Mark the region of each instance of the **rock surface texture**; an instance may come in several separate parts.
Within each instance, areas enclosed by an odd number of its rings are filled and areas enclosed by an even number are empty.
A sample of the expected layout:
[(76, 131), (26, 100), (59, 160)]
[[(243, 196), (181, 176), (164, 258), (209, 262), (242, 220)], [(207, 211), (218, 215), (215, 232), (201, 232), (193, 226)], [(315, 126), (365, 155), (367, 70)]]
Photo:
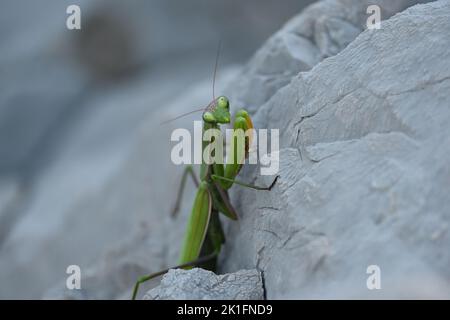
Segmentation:
[[(220, 272), (245, 275), (244, 269), (256, 269), (263, 275), (266, 298), (450, 298), (450, 165), (448, 158), (450, 149), (450, 1), (439, 1), (415, 5), (419, 1), (318, 1), (292, 19), (262, 47), (236, 76), (231, 72), (221, 80), (229, 85), (222, 93), (229, 96), (234, 110), (242, 106), (251, 110), (257, 128), (280, 129), (280, 177), (272, 192), (259, 192), (234, 186), (230, 196), (241, 218), (236, 222), (224, 221), (227, 241), (220, 257)], [(128, 214), (126, 244), (111, 243), (113, 249), (91, 266), (84, 298), (128, 298), (135, 278), (175, 264), (192, 200), (192, 190), (185, 196), (180, 216), (172, 220), (167, 213), (182, 170), (170, 164), (170, 133), (173, 128), (192, 127), (192, 117), (162, 128), (157, 123), (180, 113), (180, 105), (201, 105), (202, 93), (209, 89), (210, 83), (201, 83), (167, 105), (164, 112), (145, 120), (137, 142), (125, 164), (103, 189), (80, 201), (74, 210), (86, 219), (96, 219), (89, 228), (83, 228), (79, 215), (66, 223), (78, 230), (83, 229), (85, 237), (95, 233), (104, 220), (107, 225), (112, 243), (116, 234), (123, 233), (124, 214)], [(216, 291), (206, 289), (219, 282), (220, 293), (235, 299), (240, 293), (228, 275), (217, 276), (199, 269), (189, 271), (170, 271), (159, 287), (150, 291), (145, 298), (187, 298), (204, 299), (215, 297)], [(380, 30), (364, 30), (368, 4), (379, 4), (383, 10)], [(269, 184), (274, 177), (260, 176), (258, 166), (245, 166), (239, 179), (259, 184)], [(367, 267), (377, 265), (381, 271), (381, 290), (367, 290)], [(57, 290), (64, 284), (63, 280), (45, 297), (72, 298)], [(140, 221), (139, 230), (132, 233), (132, 222)], [(254, 276), (256, 286), (248, 288), (260, 288), (261, 276)], [(96, 247), (89, 247), (92, 256)], [(253, 278), (244, 276), (245, 283)], [(73, 237), (81, 237), (73, 231)]]
[[(450, 152), (450, 19), (450, 1), (439, 1), (412, 7), (383, 22), (380, 30), (366, 30), (338, 54), (323, 61), (308, 72), (301, 73), (294, 77), (254, 113), (259, 128), (280, 128), (280, 178), (275, 189), (263, 196), (248, 190), (234, 191), (232, 199), (241, 215), (239, 223), (230, 223), (227, 230), (227, 245), (223, 257), (222, 271), (227, 272), (243, 268), (255, 267), (264, 273), (267, 298), (428, 297), (450, 297), (450, 235), (448, 230), (450, 221), (450, 165), (448, 159)], [(382, 290), (366, 290), (366, 268), (371, 265), (379, 265), (382, 276)], [(257, 178), (257, 169), (246, 168), (244, 179), (266, 184), (268, 179)], [(251, 68), (259, 68), (255, 60)]]
[(280, 30), (271, 37), (256, 53), (233, 83), (231, 93), (233, 103), (244, 106), (253, 112), (266, 102), (282, 87), (286, 85), (300, 72), (308, 71), (324, 59), (337, 54), (351, 42), (365, 29), (368, 16), (367, 9), (369, 5), (378, 5), (381, 10), (381, 18), (384, 20), (414, 4), (428, 1), (406, 0), (328, 0), (315, 2), (293, 18)]
[(241, 270), (235, 273), (221, 275), (217, 275), (213, 272), (197, 268), (190, 270), (171, 269), (162, 279), (161, 283), (158, 287), (148, 291), (144, 298), (150, 300), (181, 300), (185, 299), (204, 300), (260, 300), (264, 298), (264, 293), (261, 275), (259, 271), (255, 270)]

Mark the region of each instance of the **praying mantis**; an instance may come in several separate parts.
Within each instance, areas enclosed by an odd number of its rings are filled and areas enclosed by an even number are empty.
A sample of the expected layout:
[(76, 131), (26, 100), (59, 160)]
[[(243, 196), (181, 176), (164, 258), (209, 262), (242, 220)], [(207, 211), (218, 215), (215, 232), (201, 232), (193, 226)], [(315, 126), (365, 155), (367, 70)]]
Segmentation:
[[(249, 148), (251, 144), (251, 136), (246, 136), (244, 146), (245, 150), (244, 154), (237, 151), (242, 144), (235, 136), (231, 141), (230, 150), (233, 150), (231, 158), (227, 160), (226, 164), (216, 162), (208, 164), (203, 159), (200, 168), (200, 179), (198, 180), (191, 164), (186, 167), (183, 174), (172, 214), (175, 215), (179, 210), (183, 192), (188, 176), (192, 178), (197, 188), (197, 192), (194, 201), (181, 250), (177, 268), (189, 269), (194, 266), (201, 266), (214, 270), (222, 246), (225, 242), (225, 237), (219, 217), (219, 212), (232, 220), (237, 220), (238, 216), (229, 198), (228, 191), (234, 184), (261, 191), (270, 191), (276, 183), (278, 175), (268, 187), (258, 186), (242, 182), (235, 179), (243, 165), (242, 157), (248, 157)], [(204, 111), (202, 116), (203, 124), (203, 131), (210, 129), (220, 129), (220, 125), (229, 124), (231, 120), (230, 105), (228, 98), (223, 95), (215, 99), (213, 94), (213, 100)], [(246, 131), (253, 128), (253, 123), (249, 114), (245, 109), (241, 109), (234, 115), (233, 129)], [(169, 268), (161, 271), (139, 278), (134, 287), (132, 295), (133, 301), (136, 297), (141, 284), (169, 271)], [(207, 147), (207, 141), (202, 142), (202, 152)], [(213, 74), (215, 79), (216, 67)]]

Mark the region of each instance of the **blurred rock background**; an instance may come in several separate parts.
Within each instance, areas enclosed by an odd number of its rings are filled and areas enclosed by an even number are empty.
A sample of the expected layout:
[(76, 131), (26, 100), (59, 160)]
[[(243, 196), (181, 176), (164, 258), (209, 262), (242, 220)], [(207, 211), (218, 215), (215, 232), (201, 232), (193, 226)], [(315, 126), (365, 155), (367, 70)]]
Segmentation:
[[(243, 63), (262, 42), (288, 19), (311, 1), (251, 1), (224, 0), (218, 1), (196, 0), (192, 1), (154, 0), (108, 1), (4, 0), (0, 12), (0, 298), (27, 298), (38, 297), (58, 279), (63, 277), (76, 240), (67, 233), (56, 236), (79, 200), (97, 192), (121, 165), (135, 141), (136, 131), (143, 119), (159, 111), (166, 103), (179, 95), (193, 83), (205, 78), (205, 85), (198, 94), (200, 104), (210, 100), (211, 92), (211, 79), (218, 40), (222, 39), (223, 47), (219, 73), (225, 70), (227, 65)], [(89, 264), (111, 238), (104, 238), (101, 227), (97, 225), (88, 243), (92, 243), (89, 253), (73, 252), (74, 263)], [(66, 7), (71, 4), (78, 4), (81, 8), (82, 31), (66, 29)], [(189, 110), (196, 106), (185, 104), (181, 98), (179, 110)], [(117, 231), (117, 239), (127, 237), (125, 227)], [(96, 219), (79, 222), (82, 227), (91, 223)], [(99, 221), (108, 225), (108, 219)], [(108, 206), (107, 201), (101, 210)]]

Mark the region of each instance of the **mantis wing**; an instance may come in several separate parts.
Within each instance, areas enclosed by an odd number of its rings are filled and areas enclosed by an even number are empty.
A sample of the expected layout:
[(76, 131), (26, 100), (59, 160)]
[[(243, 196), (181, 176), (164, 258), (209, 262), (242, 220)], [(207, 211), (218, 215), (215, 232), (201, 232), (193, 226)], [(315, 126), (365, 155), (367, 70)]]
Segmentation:
[(198, 258), (207, 232), (212, 208), (212, 202), (211, 195), (208, 188), (208, 184), (205, 182), (201, 182), (195, 198), (194, 203), (187, 227), (187, 229), (179, 261), (179, 264), (183, 264), (194, 260)]

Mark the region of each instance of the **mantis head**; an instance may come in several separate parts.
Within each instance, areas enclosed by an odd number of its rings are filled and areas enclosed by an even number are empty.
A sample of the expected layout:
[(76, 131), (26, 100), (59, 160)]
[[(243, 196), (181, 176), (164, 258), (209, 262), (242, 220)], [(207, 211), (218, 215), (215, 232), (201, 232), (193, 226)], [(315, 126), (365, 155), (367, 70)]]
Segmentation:
[(225, 96), (221, 96), (211, 102), (206, 112), (203, 113), (203, 119), (205, 122), (214, 123), (224, 124), (229, 123), (231, 118), (229, 107), (229, 100)]

